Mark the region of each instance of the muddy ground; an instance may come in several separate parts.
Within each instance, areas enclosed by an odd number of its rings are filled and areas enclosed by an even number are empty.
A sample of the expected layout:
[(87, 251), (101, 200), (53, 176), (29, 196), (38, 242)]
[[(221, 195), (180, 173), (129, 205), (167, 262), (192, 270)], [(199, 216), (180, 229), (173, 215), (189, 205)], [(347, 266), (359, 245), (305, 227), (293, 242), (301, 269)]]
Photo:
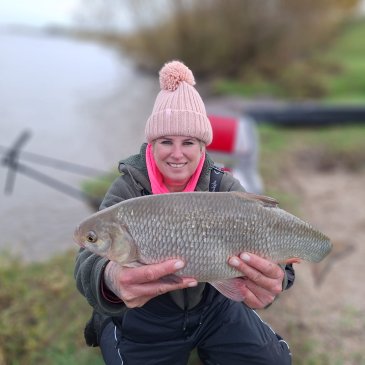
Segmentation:
[[(286, 337), (289, 343), (305, 343), (306, 358), (310, 352), (316, 359), (321, 352), (324, 364), (361, 365), (365, 363), (365, 287), (364, 283), (365, 233), (365, 170), (351, 171), (347, 169), (334, 167), (328, 171), (317, 170), (315, 156), (312, 164), (292, 164), (288, 170), (285, 179), (279, 182), (286, 191), (301, 197), (300, 211), (301, 217), (328, 235), (333, 243), (333, 249), (329, 256), (319, 264), (302, 263), (296, 266), (296, 283), (289, 291), (284, 293), (272, 307), (265, 312), (259, 312), (275, 329)], [(283, 316), (277, 314), (283, 310), (286, 312), (283, 322)]]

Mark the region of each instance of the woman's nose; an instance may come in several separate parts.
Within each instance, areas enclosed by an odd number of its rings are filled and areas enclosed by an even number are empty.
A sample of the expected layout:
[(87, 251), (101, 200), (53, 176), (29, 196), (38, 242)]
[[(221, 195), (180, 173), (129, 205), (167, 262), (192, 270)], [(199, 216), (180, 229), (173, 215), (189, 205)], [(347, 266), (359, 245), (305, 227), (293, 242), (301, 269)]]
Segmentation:
[(181, 157), (183, 156), (183, 152), (181, 146), (178, 146), (174, 145), (172, 149), (171, 156), (172, 154), (172, 157), (176, 158), (176, 159)]

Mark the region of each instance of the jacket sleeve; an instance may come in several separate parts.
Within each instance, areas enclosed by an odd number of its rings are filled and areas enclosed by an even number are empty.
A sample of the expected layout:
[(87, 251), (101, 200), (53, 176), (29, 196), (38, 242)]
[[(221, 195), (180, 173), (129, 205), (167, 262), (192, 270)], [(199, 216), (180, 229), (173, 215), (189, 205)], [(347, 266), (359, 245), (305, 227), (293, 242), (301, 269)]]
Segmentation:
[(85, 249), (81, 248), (77, 256), (74, 274), (77, 288), (81, 294), (85, 297), (90, 305), (98, 312), (110, 316), (115, 316), (123, 313), (127, 308), (121, 303), (114, 303), (105, 299), (101, 292), (101, 282), (103, 279), (103, 274), (105, 267), (109, 261), (105, 258), (103, 258)]
[[(110, 316), (115, 316), (123, 313), (127, 309), (123, 303), (115, 303), (106, 299), (102, 294), (101, 286), (104, 270), (109, 260), (91, 252), (89, 250), (81, 248), (77, 254), (74, 275), (76, 282), (76, 287), (87, 300), (90, 305), (98, 312)], [(128, 187), (130, 177), (124, 175), (119, 177), (115, 180), (106, 194), (101, 204), (100, 209), (103, 209), (135, 195)]]

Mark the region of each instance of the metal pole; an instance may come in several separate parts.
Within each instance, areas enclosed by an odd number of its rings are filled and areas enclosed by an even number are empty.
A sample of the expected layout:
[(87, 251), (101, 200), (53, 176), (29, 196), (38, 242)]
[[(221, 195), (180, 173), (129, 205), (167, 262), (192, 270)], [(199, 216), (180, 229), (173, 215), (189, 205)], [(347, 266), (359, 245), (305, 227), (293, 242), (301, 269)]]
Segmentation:
[(6, 194), (10, 194), (13, 190), (14, 185), (15, 181), (16, 173), (19, 163), (18, 164), (19, 153), (21, 148), (27, 141), (31, 135), (30, 131), (26, 130), (21, 133), (21, 134), (8, 151), (5, 155), (2, 160), (2, 164), (7, 165), (9, 168), (5, 184), (5, 190), (4, 190)]

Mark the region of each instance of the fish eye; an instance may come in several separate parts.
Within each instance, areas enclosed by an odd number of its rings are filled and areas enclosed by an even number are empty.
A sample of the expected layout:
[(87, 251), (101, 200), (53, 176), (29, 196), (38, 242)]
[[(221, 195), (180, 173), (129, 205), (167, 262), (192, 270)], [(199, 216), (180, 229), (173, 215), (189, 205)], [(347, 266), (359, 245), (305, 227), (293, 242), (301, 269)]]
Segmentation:
[(87, 241), (91, 243), (95, 243), (96, 242), (98, 238), (95, 232), (93, 231), (89, 231), (86, 236)]

